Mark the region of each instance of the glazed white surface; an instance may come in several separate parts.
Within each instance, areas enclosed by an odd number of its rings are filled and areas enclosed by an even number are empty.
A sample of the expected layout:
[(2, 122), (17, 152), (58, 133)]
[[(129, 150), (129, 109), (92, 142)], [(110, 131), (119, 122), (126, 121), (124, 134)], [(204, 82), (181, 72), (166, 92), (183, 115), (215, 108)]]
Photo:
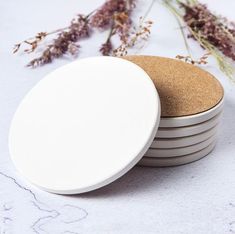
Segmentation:
[(150, 77), (138, 66), (126, 60), (114, 57), (104, 57), (98, 56), (78, 60), (62, 67), (47, 75), (28, 93), (19, 106), (13, 118), (9, 134), (9, 150), (11, 158), (17, 170), (31, 182), (44, 190), (60, 194), (79, 194), (100, 188), (116, 180), (134, 167), (151, 145), (159, 125), (160, 117), (160, 101), (155, 87)]
[[(55, 234), (60, 233), (122, 233), (133, 234), (138, 233), (189, 234), (227, 234), (235, 232), (235, 128), (234, 120), (235, 100), (235, 86), (217, 68), (213, 60), (204, 68), (214, 74), (221, 82), (225, 89), (224, 112), (218, 136), (217, 146), (209, 156), (197, 162), (184, 166), (172, 168), (143, 168), (137, 167), (133, 169), (119, 180), (104, 188), (91, 193), (80, 196), (60, 196), (47, 193), (40, 190), (28, 183), (17, 173), (10, 160), (8, 149), (8, 133), (11, 119), (18, 105), (26, 93), (44, 76), (49, 72), (62, 65), (68, 63), (73, 60), (64, 58), (50, 65), (34, 70), (29, 69), (24, 66), (30, 58), (21, 54), (13, 56), (11, 52), (12, 45), (41, 31), (47, 31), (67, 25), (73, 15), (79, 12), (88, 13), (104, 1), (100, 0), (78, 1), (74, 0), (42, 1), (0, 1), (0, 18), (1, 23), (0, 32), (1, 37), (0, 48), (0, 173), (0, 233), (51, 233)], [(160, 4), (156, 2), (148, 18), (155, 21), (150, 42), (138, 53), (145, 54), (174, 57), (178, 54), (185, 55), (184, 44), (177, 24), (173, 16)], [(212, 9), (235, 20), (234, 15), (235, 4), (233, 0), (219, 1), (207, 0)], [(80, 57), (84, 57), (97, 55), (98, 48), (108, 33), (103, 33), (94, 40), (83, 41)], [(204, 52), (193, 40), (190, 44), (196, 58), (200, 57)], [(136, 11), (140, 16), (149, 1), (140, 0), (140, 6)]]

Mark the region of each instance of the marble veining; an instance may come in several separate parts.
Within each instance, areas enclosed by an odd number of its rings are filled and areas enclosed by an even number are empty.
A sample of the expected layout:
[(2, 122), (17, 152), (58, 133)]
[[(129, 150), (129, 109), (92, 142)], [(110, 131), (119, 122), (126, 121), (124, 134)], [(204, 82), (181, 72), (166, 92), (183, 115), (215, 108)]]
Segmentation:
[[(0, 232), (1, 234), (5, 234), (16, 233), (17, 230), (20, 230), (20, 233), (25, 233), (30, 232), (39, 234), (42, 233), (79, 233), (75, 230), (77, 229), (77, 224), (88, 216), (88, 212), (84, 209), (75, 205), (69, 204), (62, 204), (55, 208), (50, 205), (45, 203), (41, 201), (38, 197), (31, 189), (27, 188), (22, 185), (14, 178), (0, 171), (0, 184), (8, 184), (12, 187), (11, 194), (5, 194), (1, 193), (0, 208), (1, 206), (0, 215), (1, 219)], [(26, 219), (22, 222), (21, 222), (23, 214), (25, 209), (29, 210), (35, 214), (31, 216), (27, 216), (27, 221)], [(57, 227), (59, 231), (57, 232), (53, 227)], [(22, 204), (24, 205), (24, 209), (22, 209)], [(53, 229), (51, 231), (52, 225)]]

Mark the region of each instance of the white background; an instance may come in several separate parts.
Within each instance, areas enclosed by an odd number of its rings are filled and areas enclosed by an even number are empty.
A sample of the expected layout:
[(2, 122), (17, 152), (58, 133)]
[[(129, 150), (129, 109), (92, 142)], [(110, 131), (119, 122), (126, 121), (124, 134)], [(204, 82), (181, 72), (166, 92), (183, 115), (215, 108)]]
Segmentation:
[[(42, 191), (31, 185), (17, 173), (9, 158), (7, 141), (10, 122), (16, 108), (24, 96), (44, 75), (58, 67), (72, 60), (68, 58), (63, 58), (49, 65), (33, 70), (24, 66), (32, 57), (21, 54), (12, 55), (12, 45), (41, 31), (49, 31), (66, 26), (74, 15), (78, 13), (88, 13), (101, 4), (103, 0), (91, 0), (87, 1), (69, 0), (37, 1), (23, 0), (19, 1), (13, 0), (4, 1), (0, 0), (0, 7), (0, 168), (0, 233), (15, 233), (19, 234), (38, 233), (121, 233), (134, 234), (138, 233), (189, 234), (220, 234), (235, 233), (235, 124), (234, 120), (235, 102), (235, 85), (217, 69), (216, 62), (212, 59), (204, 68), (214, 74), (222, 83), (225, 89), (225, 108), (216, 148), (209, 156), (195, 163), (175, 168), (144, 168), (136, 167), (120, 179), (107, 187), (87, 194), (76, 196), (62, 196), (50, 194)], [(186, 53), (180, 31), (174, 17), (157, 0), (148, 17), (155, 22), (150, 40), (142, 50), (137, 53), (174, 57), (178, 54), (185, 55)], [(231, 0), (216, 1), (207, 0), (210, 8), (234, 21), (235, 1)], [(104, 32), (87, 41), (83, 41), (80, 57), (96, 55), (100, 45), (108, 32)], [(134, 13), (136, 18), (144, 14), (151, 1), (139, 0), (138, 6)], [(195, 58), (200, 57), (204, 52), (193, 40), (190, 44)]]

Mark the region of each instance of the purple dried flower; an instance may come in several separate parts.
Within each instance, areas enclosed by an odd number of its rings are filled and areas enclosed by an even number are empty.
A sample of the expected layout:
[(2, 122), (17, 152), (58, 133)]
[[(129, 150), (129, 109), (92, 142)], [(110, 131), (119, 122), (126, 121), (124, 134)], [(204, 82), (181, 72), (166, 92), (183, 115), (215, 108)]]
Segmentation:
[(109, 56), (113, 49), (113, 46), (110, 40), (108, 40), (103, 44), (102, 45), (100, 49), (101, 54), (102, 52), (102, 55), (107, 56)]
[[(186, 4), (182, 4), (182, 7), (186, 10), (183, 18), (186, 23), (191, 30), (198, 35), (199, 35), (202, 40), (208, 42), (222, 52), (226, 56), (230, 58), (235, 61), (235, 30), (232, 23), (228, 22), (228, 20), (224, 18), (215, 15), (208, 10), (207, 6), (199, 3), (198, 4), (192, 5)], [(192, 38), (196, 39), (194, 35), (191, 35)]]
[(91, 25), (96, 28), (100, 28), (103, 29), (107, 27), (111, 27), (110, 33), (106, 41), (101, 47), (100, 52), (104, 55), (110, 55), (112, 49), (111, 38), (113, 36), (117, 34), (122, 42), (123, 43), (127, 43), (128, 39), (130, 35), (130, 30), (132, 25), (131, 14), (132, 11), (135, 6), (135, 0), (107, 0), (104, 4), (94, 15), (91, 19)]
[(86, 16), (80, 14), (72, 20), (69, 26), (64, 28), (58, 29), (48, 33), (44, 32), (39, 33), (35, 36), (15, 45), (13, 52), (17, 52), (20, 48), (22, 44), (26, 44), (31, 47), (24, 52), (33, 52), (39, 45), (43, 39), (49, 35), (57, 33), (57, 37), (46, 47), (41, 56), (31, 61), (27, 66), (35, 67), (49, 63), (55, 59), (61, 57), (66, 54), (77, 56), (80, 48), (78, 41), (84, 38), (88, 38), (91, 34), (92, 29), (96, 28), (103, 29), (109, 29), (110, 31), (108, 37), (101, 46), (100, 51), (103, 55), (115, 55), (112, 43), (112, 37), (117, 35), (123, 45), (128, 45), (128, 49), (135, 44), (136, 38), (142, 38), (146, 34), (147, 26), (143, 33), (138, 33), (129, 41), (133, 33), (132, 26), (131, 14), (137, 0), (106, 0), (103, 5)]
[(27, 65), (31, 67), (36, 67), (42, 65), (52, 62), (53, 59), (58, 58), (62, 56), (67, 53), (68, 53), (74, 56), (78, 54), (79, 45), (77, 45), (74, 43), (83, 38), (89, 37), (90, 33), (90, 30), (88, 22), (88, 18), (82, 15), (78, 15), (78, 17), (72, 20), (72, 21), (67, 31), (62, 31), (54, 41), (53, 44), (49, 45), (47, 48), (40, 57), (33, 60)]
[(128, 15), (126, 12), (122, 12), (120, 13), (115, 15), (114, 20), (115, 27), (116, 31), (119, 36), (121, 41), (126, 42), (128, 38), (130, 35), (130, 30), (132, 25), (132, 21), (130, 17), (130, 12)]
[(68, 46), (68, 53), (76, 57), (77, 56), (79, 51), (80, 45), (78, 45), (74, 43), (71, 42)]
[(122, 12), (126, 11), (127, 1), (123, 0), (107, 0), (96, 12), (91, 19), (91, 23), (90, 21), (91, 26), (95, 27), (96, 28), (102, 28), (102, 29), (110, 25), (111, 25), (112, 20), (114, 15), (114, 13)]

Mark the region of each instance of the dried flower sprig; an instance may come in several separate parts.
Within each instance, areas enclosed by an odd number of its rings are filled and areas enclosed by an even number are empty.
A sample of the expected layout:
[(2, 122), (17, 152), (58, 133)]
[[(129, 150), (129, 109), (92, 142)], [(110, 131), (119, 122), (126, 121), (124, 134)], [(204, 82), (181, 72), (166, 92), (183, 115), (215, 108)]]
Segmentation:
[(68, 30), (60, 32), (58, 36), (55, 40), (54, 40), (52, 44), (48, 45), (46, 49), (42, 54), (41, 56), (37, 58), (32, 60), (27, 66), (32, 67), (36, 67), (45, 64), (50, 63), (53, 59), (61, 57), (68, 52), (70, 54), (77, 57), (80, 46), (76, 44), (77, 41), (83, 38), (89, 37), (90, 33), (90, 30), (88, 22), (89, 16), (79, 15), (77, 17), (73, 19), (70, 25)]
[(211, 53), (208, 53), (204, 54), (201, 58), (200, 56), (199, 60), (195, 60), (191, 57), (193, 56), (188, 55), (188, 56), (177, 55), (176, 58), (180, 60), (182, 60), (187, 63), (189, 63), (193, 65), (198, 64), (196, 65), (201, 65), (209, 63), (207, 61), (207, 60), (210, 54)]
[[(39, 57), (32, 60), (28, 65), (30, 67), (37, 67), (51, 62), (55, 59), (59, 58), (67, 54), (74, 56), (78, 55), (80, 46), (78, 42), (83, 39), (91, 36), (94, 29), (111, 30), (105, 42), (101, 45), (100, 52), (104, 55), (116, 55), (113, 48), (112, 37), (116, 36), (120, 39), (122, 49), (126, 50), (126, 49), (134, 46), (138, 40), (146, 40), (150, 33), (150, 21), (143, 22), (137, 29), (133, 28), (133, 23), (131, 17), (132, 12), (136, 5), (136, 0), (106, 0), (104, 4), (99, 8), (86, 15), (79, 14), (78, 16), (73, 19), (68, 27), (63, 28), (50, 32), (39, 32), (36, 36), (23, 41), (15, 45), (13, 52), (15, 53), (19, 51), (24, 43), (28, 47), (23, 52), (30, 53), (35, 52), (42, 42), (47, 36), (57, 34), (56, 38), (52, 40), (52, 42), (46, 46), (46, 48)], [(116, 52), (121, 50), (117, 49)]]
[(100, 50), (98, 51), (100, 51), (102, 55), (106, 56), (110, 56), (112, 51), (113, 51), (113, 45), (111, 41), (111, 37), (115, 34), (114, 23), (113, 21), (113, 23), (110, 30), (109, 34), (106, 40), (101, 46)]
[(220, 17), (215, 15), (211, 13), (205, 5), (199, 3), (195, 4), (187, 4), (181, 3), (181, 4), (185, 11), (184, 17), (183, 17), (189, 28), (195, 33), (190, 35), (195, 39), (194, 34), (200, 35), (201, 38), (209, 42), (219, 50), (226, 56), (230, 58), (235, 61), (235, 28), (229, 28), (228, 24), (225, 24), (224, 18), (222, 22)]
[[(114, 35), (118, 35), (122, 43), (126, 42), (130, 36), (130, 32), (132, 25), (131, 15), (132, 11), (135, 6), (135, 4), (134, 0), (122, 1), (124, 0), (118, 0), (120, 1), (108, 2), (106, 3), (104, 7), (99, 10), (94, 16), (91, 23), (94, 27), (102, 28), (100, 27), (110, 26), (110, 32), (107, 39), (106, 40), (101, 46), (100, 51), (103, 55), (112, 55), (113, 47), (113, 45), (111, 39)], [(103, 21), (101, 16), (105, 14), (107, 11), (106, 15)]]
[(41, 32), (37, 33), (34, 37), (28, 39), (14, 45), (13, 52), (14, 53), (18, 52), (23, 44), (25, 44), (30, 47), (24, 50), (24, 52), (30, 53), (35, 51), (34, 50), (38, 47), (39, 43), (43, 41), (47, 36), (55, 34), (68, 29), (68, 27), (64, 28), (58, 29), (57, 30), (50, 32)]
[[(181, 23), (183, 22), (189, 33), (188, 37), (196, 40), (201, 46), (204, 49), (209, 53), (216, 59), (219, 66), (222, 71), (230, 78), (234, 79), (234, 63), (231, 61), (235, 61), (235, 31), (234, 24), (230, 22), (225, 18), (211, 13), (207, 7), (196, 0), (189, 0), (185, 1), (181, 0), (163, 0), (163, 2), (171, 11), (177, 18), (181, 31), (183, 34), (187, 50), (189, 51), (189, 47), (185, 38), (184, 33), (184, 29)], [(190, 52), (189, 55), (191, 57)]]
[(136, 5), (135, 0), (115, 0), (111, 1), (107, 1), (102, 8), (98, 10), (94, 16), (91, 21), (91, 26), (99, 28), (103, 28), (108, 25), (113, 27), (112, 30), (112, 35), (116, 34), (116, 32), (119, 36), (121, 41), (126, 41), (129, 36), (129, 31), (132, 25), (131, 14)]
[(113, 55), (116, 56), (123, 56), (127, 55), (128, 51), (128, 49), (133, 48), (139, 42), (145, 42), (149, 37), (151, 33), (151, 28), (153, 24), (153, 22), (149, 20), (145, 22), (141, 16), (140, 19), (138, 27), (134, 27), (133, 29), (134, 30), (130, 32), (130, 38), (129, 36), (128, 40), (122, 41), (122, 42), (117, 48), (113, 50)]

